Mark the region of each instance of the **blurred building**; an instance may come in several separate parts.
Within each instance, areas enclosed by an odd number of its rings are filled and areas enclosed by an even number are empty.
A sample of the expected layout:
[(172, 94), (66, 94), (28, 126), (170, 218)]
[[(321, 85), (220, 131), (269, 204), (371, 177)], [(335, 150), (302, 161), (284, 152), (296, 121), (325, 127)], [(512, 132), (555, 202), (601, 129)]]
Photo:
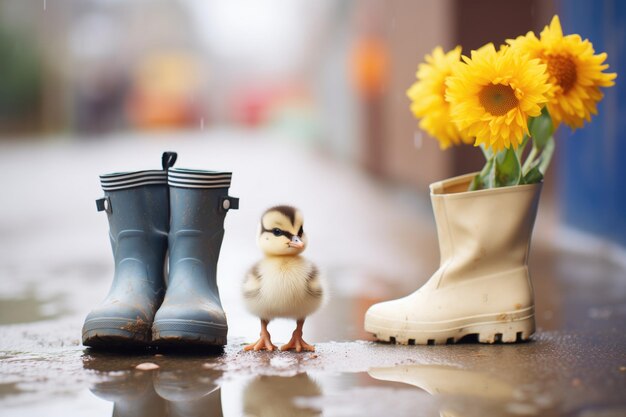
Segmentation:
[[(426, 195), (429, 182), (480, 169), (483, 157), (471, 147), (459, 147), (441, 153), (437, 142), (419, 130), (410, 110), (405, 90), (413, 83), (418, 63), (438, 44), (447, 49), (461, 44), (466, 52), (492, 40), (496, 44), (531, 30), (539, 31), (555, 12), (562, 14), (566, 31), (589, 37), (599, 50), (607, 50), (612, 71), (623, 68), (624, 5), (617, 0), (588, 1), (501, 0), (275, 0), (260, 2), (252, 0), (209, 1), (193, 0), (42, 0), (35, 1), (1, 0), (0, 5), (0, 139), (39, 138), (52, 134), (76, 140), (100, 139), (110, 132), (134, 130), (200, 130), (216, 127), (276, 130), (290, 140), (357, 164), (376, 178), (405, 186)], [(562, 144), (542, 200), (551, 205), (558, 194), (566, 222), (626, 245), (626, 217), (624, 213), (623, 169), (620, 133), (620, 81), (617, 88), (610, 90), (595, 121), (574, 135), (578, 145)], [(598, 136), (591, 145), (582, 137)]]

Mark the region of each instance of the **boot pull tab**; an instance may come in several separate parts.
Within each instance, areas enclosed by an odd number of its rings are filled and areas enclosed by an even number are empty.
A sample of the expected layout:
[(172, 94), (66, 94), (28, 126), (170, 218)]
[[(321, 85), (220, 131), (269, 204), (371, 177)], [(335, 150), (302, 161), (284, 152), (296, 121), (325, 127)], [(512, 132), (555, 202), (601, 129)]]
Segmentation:
[(221, 203), (221, 207), (224, 211), (228, 211), (231, 209), (239, 209), (239, 198), (228, 196), (222, 198)]
[(166, 171), (174, 165), (177, 159), (177, 153), (175, 152), (164, 152), (162, 155), (162, 169)]
[(98, 212), (105, 211), (110, 214), (112, 210), (111, 207), (110, 199), (108, 196), (96, 200), (96, 204), (97, 210)]

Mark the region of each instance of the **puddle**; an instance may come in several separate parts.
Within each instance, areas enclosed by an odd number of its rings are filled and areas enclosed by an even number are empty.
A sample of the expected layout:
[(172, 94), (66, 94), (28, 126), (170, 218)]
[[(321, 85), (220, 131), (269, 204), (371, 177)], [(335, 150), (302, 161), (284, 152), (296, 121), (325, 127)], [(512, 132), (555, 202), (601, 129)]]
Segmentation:
[(158, 370), (148, 372), (130, 371), (116, 372), (105, 380), (92, 385), (90, 389), (95, 401), (105, 401), (113, 404), (112, 416), (189, 416), (266, 416), (270, 417), (289, 416), (299, 417), (326, 416), (380, 416), (391, 411), (394, 416), (415, 415), (415, 410), (429, 410), (437, 416), (436, 400), (419, 388), (410, 386), (400, 387), (396, 384), (378, 381), (364, 372), (327, 374), (318, 372), (300, 373), (290, 376), (266, 375), (255, 376), (225, 373), (219, 370), (201, 366), (194, 371), (169, 368), (167, 362), (161, 362)]
[[(137, 354), (99, 353), (79, 346), (47, 348), (37, 353), (11, 351), (0, 357), (0, 406), (2, 416), (107, 416), (124, 417), (147, 416), (365, 416), (534, 416), (579, 415), (580, 411), (601, 407), (609, 415), (626, 407), (623, 391), (625, 380), (623, 356), (624, 336), (616, 333), (587, 340), (575, 335), (556, 334), (541, 334), (532, 342), (511, 346), (464, 345), (424, 347), (397, 346), (364, 342), (319, 343), (315, 354), (299, 354), (287, 352), (242, 352), (240, 343), (230, 344), (221, 352), (214, 355), (151, 351)], [(155, 364), (151, 367), (137, 367), (147, 363)]]
[(202, 366), (194, 371), (170, 368), (165, 361), (158, 370), (148, 372), (132, 371), (116, 372), (105, 380), (94, 384), (89, 388), (95, 400), (113, 403), (113, 416), (300, 416), (411, 416), (415, 415), (438, 416), (496, 416), (543, 415), (549, 407), (538, 404), (511, 386), (487, 374), (468, 372), (455, 368), (439, 366), (415, 366), (372, 369), (368, 372), (330, 374), (317, 372), (301, 373), (291, 376), (253, 376), (229, 375), (217, 370)]
[[(71, 392), (67, 392), (60, 397), (55, 394), (42, 392), (37, 399), (31, 389), (24, 393), (15, 383), (0, 384), (0, 400), (3, 393), (13, 397), (13, 401), (2, 401), (3, 415), (28, 415), (43, 408), (41, 404), (50, 403), (48, 415), (78, 415), (74, 404), (80, 404), (80, 416), (109, 415), (116, 417), (215, 416), (412, 416), (485, 416), (550, 415), (554, 402), (517, 386), (491, 373), (472, 371), (453, 366), (412, 364), (386, 367), (372, 367), (366, 372), (295, 371), (292, 375), (258, 375), (229, 370), (226, 365), (228, 353), (216, 356), (185, 356), (156, 354), (132, 355), (92, 353), (88, 351), (82, 355), (83, 372), (89, 376)], [(137, 366), (147, 362), (156, 364), (158, 368), (148, 371), (137, 370)]]
[(22, 390), (18, 388), (18, 384), (16, 383), (0, 383), (0, 399), (4, 398), (4, 397), (16, 395), (21, 394)]
[(9, 298), (0, 298), (0, 325), (29, 323), (44, 320), (58, 318), (68, 311), (62, 306), (66, 301), (64, 296), (58, 295), (43, 299), (38, 297), (33, 291), (29, 291), (20, 296)]

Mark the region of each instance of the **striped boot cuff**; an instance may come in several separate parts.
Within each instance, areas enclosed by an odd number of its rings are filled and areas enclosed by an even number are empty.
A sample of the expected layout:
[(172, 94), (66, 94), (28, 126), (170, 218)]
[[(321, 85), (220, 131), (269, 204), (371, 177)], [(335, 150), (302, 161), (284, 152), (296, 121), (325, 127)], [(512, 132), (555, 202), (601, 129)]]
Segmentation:
[(161, 170), (147, 170), (144, 171), (116, 173), (101, 175), (100, 180), (103, 191), (113, 191), (134, 188), (147, 185), (167, 185), (167, 171)]
[(181, 188), (199, 188), (203, 189), (214, 188), (230, 188), (232, 173), (226, 172), (207, 171), (186, 169), (173, 168), (168, 171), (168, 184), (171, 186)]

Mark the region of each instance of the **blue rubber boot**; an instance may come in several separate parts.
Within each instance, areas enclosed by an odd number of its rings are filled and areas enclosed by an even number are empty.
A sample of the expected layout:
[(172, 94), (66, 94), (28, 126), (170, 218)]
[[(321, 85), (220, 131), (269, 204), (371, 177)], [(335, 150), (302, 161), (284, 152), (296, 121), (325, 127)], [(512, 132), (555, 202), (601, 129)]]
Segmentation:
[(154, 316), (162, 301), (165, 291), (164, 270), (169, 224), (169, 188), (167, 184), (167, 170), (176, 160), (176, 153), (163, 153), (163, 170), (155, 170), (109, 174), (100, 176), (101, 184), (106, 197), (97, 201), (98, 211), (106, 211), (110, 230), (109, 235), (115, 262), (115, 272), (110, 290), (104, 301), (87, 315), (82, 331), (83, 344), (95, 348), (134, 348), (148, 346), (151, 338), (151, 328)]
[(153, 342), (159, 345), (178, 347), (209, 346), (222, 346), (226, 344), (227, 334), (227, 320), (221, 304), (216, 279), (216, 269), (224, 232), (223, 225), (227, 210), (238, 208), (238, 199), (227, 196), (232, 173), (176, 169), (171, 169), (169, 174), (171, 222), (169, 237), (169, 275), (165, 298), (155, 317), (152, 332)]

